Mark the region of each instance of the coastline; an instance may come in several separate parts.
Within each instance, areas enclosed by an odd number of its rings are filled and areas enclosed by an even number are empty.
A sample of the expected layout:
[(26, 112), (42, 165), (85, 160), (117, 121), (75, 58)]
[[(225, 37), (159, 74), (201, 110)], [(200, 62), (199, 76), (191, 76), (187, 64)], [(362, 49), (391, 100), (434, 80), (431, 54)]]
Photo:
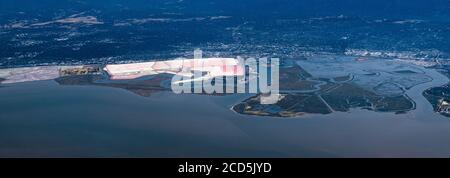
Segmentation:
[[(248, 97), (243, 95), (231, 95), (216, 97), (201, 95), (176, 95), (170, 92), (161, 92), (148, 97), (141, 97), (121, 89), (93, 86), (62, 86), (52, 81), (38, 81), (29, 83), (11, 84), (0, 90), (0, 96), (4, 101), (0, 106), (5, 112), (0, 113), (0, 127), (5, 133), (0, 139), (0, 157), (29, 156), (36, 155), (54, 157), (82, 157), (88, 155), (103, 157), (137, 157), (141, 156), (152, 157), (176, 157), (181, 154), (189, 157), (198, 156), (207, 157), (248, 156), (299, 157), (337, 157), (341, 156), (356, 157), (372, 156), (377, 157), (436, 156), (449, 155), (450, 151), (439, 140), (450, 139), (450, 122), (439, 115), (432, 115), (424, 119), (418, 117), (412, 118), (407, 114), (382, 113), (352, 108), (349, 112), (336, 112), (329, 115), (308, 114), (296, 119), (285, 119), (242, 115), (230, 111), (229, 107), (241, 99)], [(123, 139), (127, 140), (134, 144), (118, 144)], [(427, 149), (415, 145), (428, 144)], [(40, 116), (31, 120), (29, 115)], [(137, 152), (138, 147), (148, 148)], [(41, 141), (40, 145), (33, 145), (37, 141)], [(56, 146), (61, 149), (49, 149)], [(410, 152), (403, 152), (407, 147)], [(34, 107), (39, 102), (39, 108)], [(378, 154), (381, 149), (384, 154)], [(423, 113), (424, 117), (430, 113)], [(204, 152), (193, 151), (199, 149)], [(220, 152), (217, 147), (223, 148)], [(67, 101), (62, 103), (57, 101)]]

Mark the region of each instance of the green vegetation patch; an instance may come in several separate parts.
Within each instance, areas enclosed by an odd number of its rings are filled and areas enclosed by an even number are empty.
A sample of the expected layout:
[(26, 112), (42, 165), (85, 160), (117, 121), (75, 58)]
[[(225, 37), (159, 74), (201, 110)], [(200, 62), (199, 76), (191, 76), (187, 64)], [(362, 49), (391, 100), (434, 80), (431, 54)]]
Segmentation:
[(162, 87), (161, 83), (166, 80), (169, 80), (170, 78), (163, 76), (157, 76), (146, 79), (139, 79), (123, 81), (119, 82), (115, 81), (105, 80), (105, 77), (102, 75), (72, 75), (70, 76), (66, 76), (55, 79), (56, 82), (62, 85), (90, 85), (110, 87), (117, 88), (121, 88), (132, 92), (141, 96), (147, 97), (154, 93), (167, 90), (169, 89)]
[[(438, 111), (440, 100), (443, 100), (450, 101), (450, 84), (444, 86), (431, 88), (423, 92), (424, 97), (431, 103), (435, 111)], [(448, 114), (442, 113), (442, 115), (449, 117), (450, 117), (450, 115)]]
[(285, 81), (281, 81), (280, 85), (280, 89), (283, 90), (312, 90), (316, 89), (315, 86), (316, 85), (319, 83), (317, 82), (306, 80), (302, 80), (304, 81), (291, 82)]
[(283, 68), (284, 69), (280, 71), (280, 89), (283, 90), (312, 90), (316, 89), (315, 86), (319, 83), (314, 81), (306, 80), (311, 77), (313, 77), (311, 75), (299, 66), (295, 65), (291, 67)]
[(414, 109), (414, 105), (410, 99), (402, 95), (401, 96), (389, 97), (385, 97), (379, 100), (374, 103), (374, 107), (376, 111), (385, 112), (396, 112), (403, 113), (406, 111)]
[(317, 95), (313, 94), (282, 94), (283, 98), (279, 102), (275, 104), (265, 105), (260, 104), (260, 95), (255, 96), (248, 99), (234, 106), (233, 109), (235, 111), (242, 114), (263, 116), (282, 117), (293, 117), (302, 115), (306, 113), (327, 114), (331, 113), (331, 110), (327, 106)]
[(387, 97), (381, 96), (357, 86), (350, 84), (345, 84), (327, 93), (322, 95), (325, 101), (336, 111), (347, 112), (351, 108), (361, 108), (365, 109), (378, 111), (383, 112), (402, 112), (411, 110), (414, 106), (413, 102), (410, 99), (403, 95)]

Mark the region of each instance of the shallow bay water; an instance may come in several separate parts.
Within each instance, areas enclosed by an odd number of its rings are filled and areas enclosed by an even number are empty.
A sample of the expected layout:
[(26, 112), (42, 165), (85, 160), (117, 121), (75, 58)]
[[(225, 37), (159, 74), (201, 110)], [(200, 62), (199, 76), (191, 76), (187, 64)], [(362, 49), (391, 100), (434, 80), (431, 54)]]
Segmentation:
[(249, 96), (244, 94), (223, 96), (186, 95), (177, 95), (170, 92), (156, 93), (149, 97), (142, 97), (125, 90), (105, 87), (87, 86), (61, 86), (53, 81), (31, 82), (7, 85), (0, 88), (0, 157), (450, 157), (450, 119), (434, 113), (428, 102), (420, 93), (427, 88), (447, 83), (448, 79), (435, 71), (426, 69), (427, 74), (433, 78), (432, 82), (419, 85), (406, 92), (416, 103), (417, 109), (405, 114), (382, 113), (357, 109), (353, 109), (348, 112), (337, 112), (327, 115), (311, 114), (296, 118), (287, 119), (241, 115), (230, 110), (231, 106)]

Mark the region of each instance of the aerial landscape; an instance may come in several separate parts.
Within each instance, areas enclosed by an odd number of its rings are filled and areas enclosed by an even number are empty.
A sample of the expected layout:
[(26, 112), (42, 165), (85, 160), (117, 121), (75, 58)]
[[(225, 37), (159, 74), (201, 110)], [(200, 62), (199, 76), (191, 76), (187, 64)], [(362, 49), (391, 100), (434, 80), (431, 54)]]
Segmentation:
[[(450, 49), (450, 3), (438, 0), (422, 1), (370, 1), (366, 2), (322, 0), (277, 0), (137, 0), (132, 2), (117, 0), (50, 0), (18, 2), (11, 0), (0, 0), (0, 99), (0, 157), (189, 157), (450, 157)], [(272, 85), (280, 84), (269, 96), (261, 90), (264, 76), (278, 81), (265, 82)], [(275, 67), (260, 61), (267, 58), (272, 62), (279, 60)], [(173, 87), (188, 86), (184, 92), (178, 92)], [(257, 80), (258, 87), (252, 88), (252, 82)], [(198, 90), (196, 81), (203, 87)]]

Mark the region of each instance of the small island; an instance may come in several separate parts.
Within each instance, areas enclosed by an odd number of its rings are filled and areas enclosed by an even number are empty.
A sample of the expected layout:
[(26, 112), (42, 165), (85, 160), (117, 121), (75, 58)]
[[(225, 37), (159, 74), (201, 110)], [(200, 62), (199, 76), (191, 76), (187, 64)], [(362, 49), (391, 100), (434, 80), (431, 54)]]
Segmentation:
[[(427, 90), (423, 92), (423, 94), (432, 105), (435, 111), (435, 112), (439, 113), (444, 116), (449, 117), (450, 117), (450, 84), (448, 84), (438, 87), (434, 87)], [(438, 66), (432, 67), (448, 77), (450, 77), (450, 65), (441, 65), (439, 66)]]

